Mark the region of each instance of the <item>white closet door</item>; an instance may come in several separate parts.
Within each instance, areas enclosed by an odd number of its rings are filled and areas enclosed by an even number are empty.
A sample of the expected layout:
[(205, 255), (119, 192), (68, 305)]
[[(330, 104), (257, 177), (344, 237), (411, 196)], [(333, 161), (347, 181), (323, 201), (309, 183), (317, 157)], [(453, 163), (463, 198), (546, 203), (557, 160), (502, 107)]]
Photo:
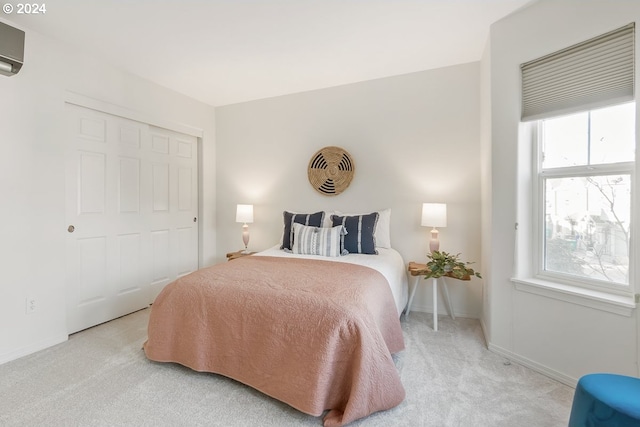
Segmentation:
[[(155, 216), (156, 191), (164, 191), (155, 185), (158, 162), (149, 125), (72, 105), (67, 105), (68, 133), (68, 149), (66, 171), (67, 212), (68, 332), (72, 333), (146, 307), (164, 285), (172, 280), (189, 265), (191, 271), (197, 268), (197, 226), (193, 221), (197, 211), (197, 179), (191, 178), (193, 211), (189, 212), (191, 223), (190, 238), (195, 241), (194, 248), (183, 259), (175, 257), (176, 247), (179, 243), (180, 217), (180, 200), (177, 194), (180, 188), (180, 162), (177, 143), (182, 137), (193, 149), (193, 155), (197, 154), (195, 137), (183, 136), (178, 137), (168, 131), (153, 129), (154, 134), (171, 134), (176, 147), (167, 154), (166, 187), (167, 195), (165, 208), (169, 215), (162, 228), (166, 233), (166, 256), (162, 261), (167, 277), (160, 283), (156, 280), (158, 261), (156, 254), (158, 236), (154, 227)], [(193, 158), (191, 166), (193, 175), (197, 177), (197, 158)]]
[(179, 277), (198, 269), (198, 227), (197, 223), (198, 201), (197, 158), (197, 138), (150, 126), (150, 173), (151, 179), (150, 204), (151, 255), (152, 259), (151, 274), (151, 301), (155, 298), (165, 285)]

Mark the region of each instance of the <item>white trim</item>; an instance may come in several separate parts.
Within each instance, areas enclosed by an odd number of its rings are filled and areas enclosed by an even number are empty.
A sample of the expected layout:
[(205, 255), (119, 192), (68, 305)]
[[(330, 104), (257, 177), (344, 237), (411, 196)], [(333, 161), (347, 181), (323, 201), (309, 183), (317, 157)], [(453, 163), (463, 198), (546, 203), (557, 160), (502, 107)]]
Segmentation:
[(627, 174), (632, 174), (635, 169), (635, 162), (616, 162), (618, 163), (598, 164), (551, 168), (543, 169), (539, 167), (539, 175), (545, 178), (559, 178), (572, 177), (595, 176), (601, 176)]
[(503, 348), (490, 343), (488, 347), (490, 351), (528, 368), (573, 388), (576, 387), (578, 379), (566, 375), (558, 371), (512, 352)]
[(20, 358), (37, 352), (61, 343), (68, 340), (68, 335), (65, 334), (51, 337), (37, 342), (10, 352), (0, 355), (0, 365)]
[(622, 296), (575, 286), (541, 280), (533, 278), (511, 278), (516, 290), (550, 298), (603, 311), (628, 317), (631, 317), (636, 307), (632, 297)]
[(540, 173), (542, 169), (543, 153), (542, 147), (543, 131), (542, 121), (537, 121), (532, 133), (533, 155), (533, 174), (532, 178), (533, 186), (533, 194), (531, 206), (533, 210), (531, 219), (535, 222), (532, 224), (534, 234), (531, 240), (534, 244), (530, 260), (532, 264), (529, 269), (530, 274), (539, 274), (544, 258), (544, 234), (546, 225), (544, 211), (545, 190)]
[(65, 96), (65, 102), (71, 104), (110, 114), (116, 116), (148, 124), (169, 130), (203, 139), (204, 130), (187, 125), (174, 122), (152, 115), (128, 109), (124, 107), (88, 97), (71, 91), (66, 91)]
[(577, 383), (577, 379), (566, 375), (545, 365), (540, 364), (530, 359), (521, 356), (504, 348), (491, 343), (489, 337), (484, 319), (480, 318), (480, 323), (483, 333), (487, 349), (493, 353), (503, 356), (511, 362), (515, 362), (523, 366), (533, 370), (552, 379), (560, 382), (575, 389)]
[[(414, 302), (411, 308), (411, 312), (420, 312), (433, 314), (433, 305), (418, 305)], [(454, 309), (454, 315), (457, 319), (459, 317), (464, 318), (475, 319), (479, 319), (479, 315), (476, 313), (460, 312)], [(441, 308), (439, 303), (438, 305), (438, 316), (450, 317), (450, 313), (446, 309), (446, 307)]]

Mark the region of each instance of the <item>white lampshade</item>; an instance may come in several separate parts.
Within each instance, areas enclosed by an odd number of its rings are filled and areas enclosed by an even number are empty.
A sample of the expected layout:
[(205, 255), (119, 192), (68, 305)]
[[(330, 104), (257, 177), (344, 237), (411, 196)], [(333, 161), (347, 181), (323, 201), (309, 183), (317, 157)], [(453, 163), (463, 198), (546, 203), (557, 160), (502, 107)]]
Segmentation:
[(421, 224), (422, 226), (437, 227), (447, 227), (447, 211), (446, 204), (440, 203), (424, 203), (422, 209), (422, 215)]
[(253, 223), (253, 205), (242, 204), (238, 204), (237, 207), (236, 218), (236, 222), (241, 223)]

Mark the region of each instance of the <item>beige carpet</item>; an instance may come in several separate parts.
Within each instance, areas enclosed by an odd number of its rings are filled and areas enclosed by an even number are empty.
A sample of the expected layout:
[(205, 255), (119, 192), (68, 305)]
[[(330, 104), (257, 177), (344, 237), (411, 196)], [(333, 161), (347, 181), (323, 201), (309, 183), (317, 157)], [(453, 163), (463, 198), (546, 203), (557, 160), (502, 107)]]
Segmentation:
[[(65, 343), (0, 366), (0, 426), (322, 426), (321, 419), (306, 415), (230, 379), (207, 373), (198, 373), (177, 365), (153, 363), (146, 359), (141, 347), (146, 337), (147, 309), (74, 335)], [(573, 389), (516, 364), (506, 365), (504, 358), (487, 351), (478, 320), (440, 317), (438, 333), (431, 330), (431, 314), (413, 312), (408, 320), (402, 319), (406, 349), (395, 358), (407, 393), (405, 401), (393, 410), (374, 414), (350, 425), (372, 427), (404, 426), (517, 427), (567, 426), (573, 394)]]

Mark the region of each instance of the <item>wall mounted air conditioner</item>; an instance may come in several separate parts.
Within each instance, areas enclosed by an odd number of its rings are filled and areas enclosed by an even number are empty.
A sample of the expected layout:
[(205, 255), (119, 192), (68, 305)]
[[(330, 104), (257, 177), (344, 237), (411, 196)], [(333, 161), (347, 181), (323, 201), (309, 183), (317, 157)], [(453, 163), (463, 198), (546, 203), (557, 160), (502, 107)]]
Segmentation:
[(20, 70), (23, 64), (24, 54), (25, 32), (0, 22), (0, 74), (10, 76), (17, 74)]

